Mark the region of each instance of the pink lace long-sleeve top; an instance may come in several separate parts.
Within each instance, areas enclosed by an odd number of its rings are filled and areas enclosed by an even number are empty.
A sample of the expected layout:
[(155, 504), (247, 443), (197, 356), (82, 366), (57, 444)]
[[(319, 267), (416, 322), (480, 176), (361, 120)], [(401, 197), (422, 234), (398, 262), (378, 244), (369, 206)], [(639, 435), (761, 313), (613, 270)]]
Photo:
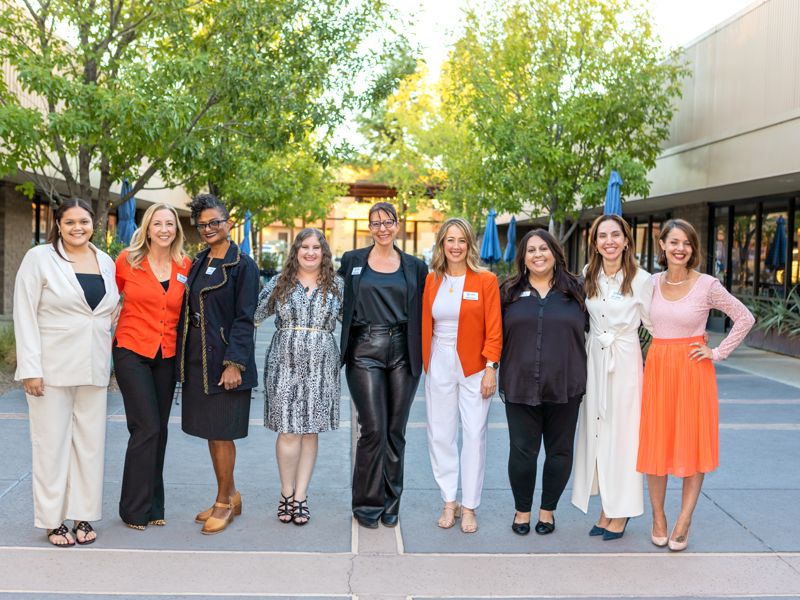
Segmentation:
[(733, 320), (734, 324), (729, 333), (717, 348), (712, 349), (712, 361), (724, 360), (740, 344), (754, 324), (755, 319), (748, 309), (736, 298), (727, 291), (718, 279), (706, 274), (701, 274), (688, 294), (682, 298), (674, 301), (667, 300), (661, 295), (660, 278), (664, 273), (659, 273), (652, 276), (654, 294), (650, 310), (653, 338), (681, 338), (701, 336), (705, 330), (709, 312), (712, 308), (720, 310)]

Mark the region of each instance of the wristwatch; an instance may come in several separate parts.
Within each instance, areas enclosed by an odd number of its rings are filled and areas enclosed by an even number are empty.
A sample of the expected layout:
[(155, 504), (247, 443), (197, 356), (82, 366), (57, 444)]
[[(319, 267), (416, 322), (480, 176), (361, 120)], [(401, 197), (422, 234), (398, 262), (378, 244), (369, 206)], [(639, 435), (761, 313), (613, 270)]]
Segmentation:
[(487, 361), (486, 365), (484, 366), (487, 368), (491, 368), (495, 370), (497, 370), (499, 366), (499, 364), (500, 363), (496, 362)]

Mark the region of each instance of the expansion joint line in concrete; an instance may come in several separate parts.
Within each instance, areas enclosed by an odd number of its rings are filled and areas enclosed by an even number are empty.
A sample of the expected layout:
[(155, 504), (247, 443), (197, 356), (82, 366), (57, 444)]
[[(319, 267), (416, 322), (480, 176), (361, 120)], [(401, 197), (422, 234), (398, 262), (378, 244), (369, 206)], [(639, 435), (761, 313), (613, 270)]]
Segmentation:
[(27, 471), (20, 477), (11, 485), (0, 493), (0, 499), (1, 499), (15, 489), (19, 485), (24, 481), (31, 477), (31, 472)]

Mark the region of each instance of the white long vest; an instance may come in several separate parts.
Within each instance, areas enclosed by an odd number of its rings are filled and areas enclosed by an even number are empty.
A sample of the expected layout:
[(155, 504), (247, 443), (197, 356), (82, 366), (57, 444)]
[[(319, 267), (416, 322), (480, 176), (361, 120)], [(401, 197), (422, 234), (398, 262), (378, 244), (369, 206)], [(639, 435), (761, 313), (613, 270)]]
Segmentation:
[(572, 503), (586, 514), (590, 495), (600, 493), (604, 515), (610, 518), (632, 517), (643, 513), (643, 477), (636, 471), (643, 372), (638, 330), (640, 323), (650, 328), (649, 312), (653, 291), (650, 275), (642, 269), (638, 270), (632, 283), (632, 295), (623, 295), (620, 290), (623, 277), (621, 271), (608, 279), (601, 270), (598, 277), (599, 294), (585, 301), (590, 317), (590, 332), (587, 339), (587, 391), (579, 413), (573, 477)]

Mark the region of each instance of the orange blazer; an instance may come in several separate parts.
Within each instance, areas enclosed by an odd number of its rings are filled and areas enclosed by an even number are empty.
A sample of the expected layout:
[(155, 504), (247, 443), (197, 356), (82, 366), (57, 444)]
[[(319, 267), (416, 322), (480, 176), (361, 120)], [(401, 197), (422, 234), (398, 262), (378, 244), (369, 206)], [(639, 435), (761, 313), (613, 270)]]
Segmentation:
[(186, 286), (187, 276), (192, 261), (186, 256), (182, 265), (178, 265), (173, 260), (169, 285), (166, 292), (153, 273), (146, 258), (142, 262), (142, 269), (133, 269), (127, 260), (128, 251), (124, 250), (116, 259), (116, 279), (119, 292), (123, 297), (122, 307), (115, 335), (116, 345), (148, 358), (154, 358), (160, 349), (162, 358), (170, 358), (176, 355), (177, 326)]
[[(460, 308), (456, 348), (465, 377), (478, 373), (484, 369), (488, 361), (499, 362), (502, 349), (502, 322), (500, 296), (497, 277), (489, 271), (475, 272), (468, 269), (466, 275)], [(423, 363), (426, 373), (429, 368), (433, 329), (432, 307), (442, 281), (434, 272), (429, 272), (425, 284), (422, 306), (422, 345)], [(468, 292), (468, 298), (474, 298), (476, 294), (478, 299), (465, 299)]]

